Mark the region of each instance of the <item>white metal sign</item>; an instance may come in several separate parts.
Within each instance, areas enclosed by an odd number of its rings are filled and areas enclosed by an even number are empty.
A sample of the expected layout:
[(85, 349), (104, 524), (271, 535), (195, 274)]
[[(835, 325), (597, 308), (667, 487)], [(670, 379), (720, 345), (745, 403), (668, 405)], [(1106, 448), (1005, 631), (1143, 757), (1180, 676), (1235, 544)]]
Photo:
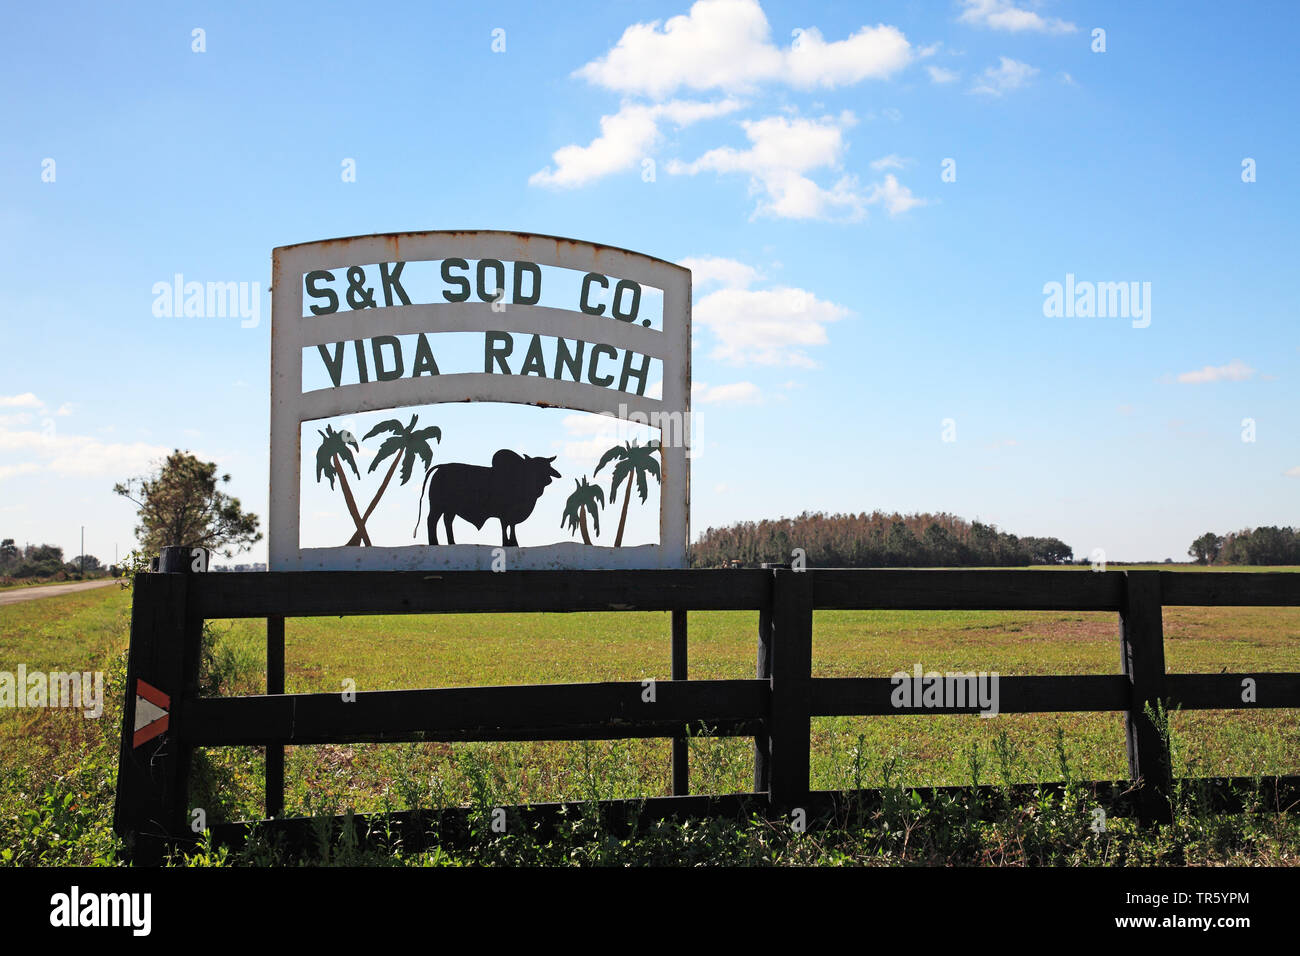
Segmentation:
[[(271, 570), (685, 568), (689, 515), (691, 277), (688, 270), (660, 259), (587, 242), (510, 232), (472, 231), (374, 235), (278, 247), (273, 251), (269, 559)], [(535, 515), (537, 500), (558, 475), (552, 457), (529, 448), (501, 448), (486, 461), (446, 461), (441, 429), (400, 413), (365, 435), (378, 435), (383, 481), (368, 510), (351, 488), (361, 476), (353, 457), (359, 438), (335, 422), (361, 413), (463, 402), (506, 403), (593, 413), (657, 429), (657, 440), (609, 448), (592, 477), (610, 481), (609, 493), (577, 477), (562, 515)], [(350, 538), (334, 547), (302, 546), (303, 438), (316, 438), (315, 479), (340, 484), (350, 519)], [(419, 483), (418, 543), (373, 542), (366, 521), (386, 489)], [(658, 543), (622, 546), (629, 498), (647, 499), (647, 486), (659, 488)], [(606, 525), (618, 524), (614, 544), (592, 541), (589, 527), (619, 494), (623, 520), (607, 514)], [(456, 366), (439, 347), (447, 333), (469, 333), (472, 361)], [(453, 543), (471, 525), (500, 535), (500, 545)], [(545, 541), (558, 523), (541, 517), (559, 518), (571, 528), (571, 540)], [(651, 318), (648, 302), (662, 303)]]

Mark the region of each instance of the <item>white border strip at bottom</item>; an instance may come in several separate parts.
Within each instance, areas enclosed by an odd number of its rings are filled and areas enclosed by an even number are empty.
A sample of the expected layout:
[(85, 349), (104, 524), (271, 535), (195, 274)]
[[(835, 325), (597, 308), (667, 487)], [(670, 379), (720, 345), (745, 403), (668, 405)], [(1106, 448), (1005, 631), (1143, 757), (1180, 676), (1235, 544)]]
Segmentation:
[(493, 565), (501, 566), (497, 552), (504, 549), (504, 570), (622, 570), (684, 567), (683, 563), (667, 561), (658, 545), (619, 547), (589, 546), (579, 542), (562, 542), (556, 544), (523, 548), (473, 544), (428, 546), (323, 548), (300, 549), (296, 570), (354, 571), (359, 570), (495, 570)]

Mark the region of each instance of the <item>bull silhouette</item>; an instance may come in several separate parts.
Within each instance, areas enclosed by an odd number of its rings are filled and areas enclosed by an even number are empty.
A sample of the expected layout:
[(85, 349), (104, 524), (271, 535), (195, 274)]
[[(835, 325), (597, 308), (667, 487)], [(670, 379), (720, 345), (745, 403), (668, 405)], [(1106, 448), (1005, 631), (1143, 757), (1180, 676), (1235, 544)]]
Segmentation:
[[(427, 521), (429, 545), (438, 545), (437, 520), (443, 519), (448, 544), (455, 544), (452, 525), (453, 517), (462, 517), (480, 530), (489, 518), (497, 518), (502, 524), (502, 545), (519, 547), (514, 526), (530, 516), (546, 486), (561, 475), (550, 465), (556, 458), (524, 456), (503, 448), (495, 453), (490, 467), (458, 463), (445, 463), (432, 466), (427, 471), (422, 485), (420, 507), (422, 512), (426, 484), (430, 509)], [(418, 512), (413, 537), (418, 533), (420, 517)]]

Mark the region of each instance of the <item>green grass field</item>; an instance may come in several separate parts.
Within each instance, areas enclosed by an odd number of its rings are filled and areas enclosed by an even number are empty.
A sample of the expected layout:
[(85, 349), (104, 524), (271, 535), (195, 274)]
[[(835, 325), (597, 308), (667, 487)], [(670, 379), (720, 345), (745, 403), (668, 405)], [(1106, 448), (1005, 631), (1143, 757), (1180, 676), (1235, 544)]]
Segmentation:
[[(574, 615), (480, 615), (294, 619), (286, 624), (287, 691), (338, 692), (349, 678), (359, 690), (659, 678), (669, 677), (669, 615), (629, 612)], [(288, 753), (286, 808), (290, 814), (357, 812), (472, 803), (490, 789), (494, 803), (668, 794), (671, 748), (667, 741), (353, 745), (293, 748)], [(0, 710), (0, 816), (13, 823), (51, 781), (75, 781), (73, 805), (97, 816), (87, 822), (110, 845), (105, 808), (111, 804), (130, 593), (115, 587), (0, 607), (0, 670), (104, 670), (109, 680), (107, 710), (98, 722), (51, 710)], [(1118, 714), (822, 718), (813, 724), (813, 787), (823, 789), (865, 786), (1019, 782), (1062, 779), (1058, 732), (1075, 779), (1119, 779), (1127, 774), (1121, 718)], [(1004, 675), (1119, 673), (1116, 615), (1068, 612), (817, 612), (814, 622), (814, 673), (818, 676), (883, 676), (913, 667), (994, 671)], [(1170, 672), (1300, 671), (1300, 608), (1166, 608), (1166, 660)], [(1176, 774), (1192, 776), (1300, 773), (1300, 723), (1294, 710), (1212, 711), (1174, 715)], [(213, 821), (261, 816), (261, 756), (255, 747), (202, 752), (195, 766), (194, 801)], [(689, 616), (691, 678), (753, 677), (757, 613), (700, 611)], [(217, 621), (210, 669), (226, 693), (259, 693), (265, 684), (264, 627), (260, 621)], [(692, 789), (698, 793), (750, 790), (753, 760), (750, 740), (692, 740)]]

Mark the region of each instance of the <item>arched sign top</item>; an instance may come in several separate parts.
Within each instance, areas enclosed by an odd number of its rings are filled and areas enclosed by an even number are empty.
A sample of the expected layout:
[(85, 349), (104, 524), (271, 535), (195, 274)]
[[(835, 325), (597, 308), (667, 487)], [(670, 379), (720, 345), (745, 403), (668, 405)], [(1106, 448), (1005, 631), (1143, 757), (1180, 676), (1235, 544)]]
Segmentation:
[[(417, 258), (419, 253), (427, 248), (426, 243), (445, 240), (452, 242), (459, 251), (464, 252), (468, 245), (481, 241), (525, 242), (537, 257), (532, 261), (543, 261), (541, 256), (546, 244), (553, 244), (557, 252), (572, 249), (576, 255), (586, 255), (593, 251), (625, 256), (680, 273), (689, 281), (690, 270), (676, 263), (623, 248), (544, 234), (535, 234), (504, 230), (434, 230), (436, 231), (379, 233), (362, 236), (316, 240), (276, 247), (275, 252), (285, 255), (312, 249), (312, 255), (327, 258), (332, 248), (363, 248), (366, 243), (380, 243), (385, 250)], [(336, 266), (347, 263), (340, 259)], [(559, 261), (548, 264), (560, 266)]]
[[(270, 565), (273, 570), (376, 569), (533, 568), (685, 567), (689, 508), (690, 377), (690, 271), (662, 259), (604, 245), (551, 236), (487, 230), (383, 234), (294, 244), (273, 250)], [(609, 487), (610, 501), (622, 490), (622, 513), (614, 546), (588, 540), (587, 509), (598, 512), (604, 496), (583, 476), (563, 515), (584, 540), (535, 544), (543, 522), (529, 524), (525, 547), (519, 546), (516, 525), (530, 519), (556, 471), (539, 472), (546, 448), (499, 450), (490, 465), (439, 460), (454, 445), (432, 431), (390, 420), (382, 454), (406, 457), (399, 484), (416, 477), (410, 462), (419, 457), (429, 497), (427, 544), (371, 542), (364, 511), (350, 491), (346, 469), (357, 438), (328, 419), (386, 410), (468, 401), (561, 408), (599, 414), (659, 430), (652, 454), (633, 446), (604, 455), (594, 477), (610, 462), (617, 481)], [(300, 534), (305, 441), (321, 437), (315, 477), (340, 478), (354, 528), (345, 545), (304, 547)], [(658, 544), (621, 546), (633, 480), (644, 504), (652, 479), (660, 494)], [(451, 543), (456, 519), (480, 527), (499, 522), (501, 547)]]

